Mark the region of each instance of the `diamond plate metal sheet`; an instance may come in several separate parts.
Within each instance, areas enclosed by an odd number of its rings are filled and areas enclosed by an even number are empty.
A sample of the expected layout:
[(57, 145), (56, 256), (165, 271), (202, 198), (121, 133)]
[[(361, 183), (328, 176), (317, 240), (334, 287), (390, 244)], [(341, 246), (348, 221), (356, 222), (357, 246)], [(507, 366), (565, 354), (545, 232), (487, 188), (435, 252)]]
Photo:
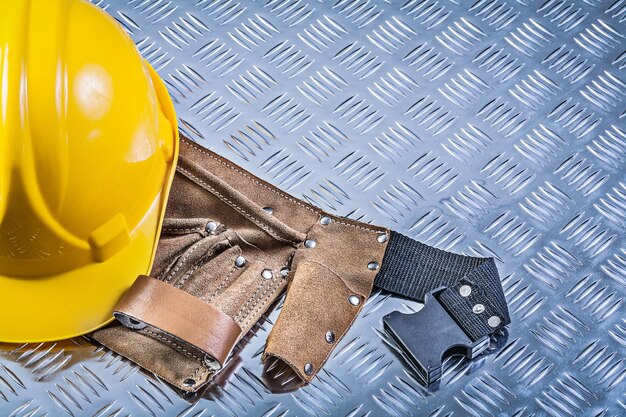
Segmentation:
[(301, 389), (290, 389), (293, 376), (275, 363), (265, 370), (259, 361), (263, 345), (280, 305), (248, 335), (228, 373), (201, 395), (182, 398), (165, 384), (124, 359), (81, 339), (33, 345), (0, 345), (0, 415), (21, 416), (390, 416), (626, 416), (626, 71), (626, 0), (520, 0), (516, 1), (374, 0), (272, 0), (253, 2), (230, 0), (102, 0), (95, 2), (120, 22), (164, 79), (178, 109), (183, 132), (285, 190), (327, 210), (359, 220), (385, 225), (439, 248), (470, 254), (497, 257), (514, 322), (506, 340), (478, 360), (449, 359), (441, 385), (429, 391), (420, 385), (395, 345), (383, 333), (381, 317), (393, 310), (416, 311), (420, 306), (378, 292), (371, 297), (360, 317), (313, 383)]

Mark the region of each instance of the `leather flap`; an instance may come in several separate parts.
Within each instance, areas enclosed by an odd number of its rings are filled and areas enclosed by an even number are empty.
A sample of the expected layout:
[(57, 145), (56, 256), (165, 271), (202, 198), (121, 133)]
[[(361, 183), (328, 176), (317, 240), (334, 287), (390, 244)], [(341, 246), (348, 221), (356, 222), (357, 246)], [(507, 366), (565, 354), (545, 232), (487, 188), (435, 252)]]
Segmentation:
[(384, 228), (354, 223), (331, 215), (324, 215), (309, 231), (305, 242), (297, 251), (293, 261), (294, 275), (289, 285), (284, 305), (267, 341), (263, 358), (274, 357), (280, 359), (291, 367), (303, 381), (310, 382), (326, 361), (336, 345), (350, 328), (371, 292), (374, 280), (384, 255), (387, 243), (381, 236), (387, 236), (389, 232)]
[(237, 341), (241, 333), (241, 329), (235, 320), (215, 307), (165, 282), (146, 276), (139, 276), (125, 295), (115, 308), (114, 315), (124, 326), (137, 330), (152, 327), (182, 342), (197, 348), (206, 355), (205, 364), (213, 370), (220, 370)]

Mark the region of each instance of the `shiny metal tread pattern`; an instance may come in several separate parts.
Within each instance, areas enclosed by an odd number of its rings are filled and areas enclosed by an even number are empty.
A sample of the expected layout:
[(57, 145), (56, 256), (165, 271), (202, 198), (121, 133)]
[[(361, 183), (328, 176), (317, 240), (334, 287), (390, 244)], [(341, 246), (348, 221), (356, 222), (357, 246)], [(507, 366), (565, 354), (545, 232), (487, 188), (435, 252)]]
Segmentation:
[(369, 299), (360, 317), (313, 383), (299, 390), (283, 392), (294, 379), (283, 366), (273, 363), (264, 374), (259, 355), (280, 305), (250, 335), (225, 376), (200, 397), (181, 398), (165, 384), (124, 359), (82, 339), (31, 345), (0, 345), (0, 415), (23, 416), (91, 415), (210, 416), (612, 416), (626, 415), (626, 75), (626, 2), (622, 0), (477, 0), (470, 2), (455, 0), (270, 0), (251, 2), (232, 0), (93, 0), (125, 26), (148, 61), (159, 71), (174, 99), (184, 133), (289, 192), (336, 214), (385, 225), (442, 249), (497, 258), (514, 323), (503, 345), (472, 362), (453, 357), (446, 364), (442, 384), (432, 391), (421, 386), (396, 345), (383, 333), (381, 317), (391, 311), (414, 312), (420, 305), (377, 292)]

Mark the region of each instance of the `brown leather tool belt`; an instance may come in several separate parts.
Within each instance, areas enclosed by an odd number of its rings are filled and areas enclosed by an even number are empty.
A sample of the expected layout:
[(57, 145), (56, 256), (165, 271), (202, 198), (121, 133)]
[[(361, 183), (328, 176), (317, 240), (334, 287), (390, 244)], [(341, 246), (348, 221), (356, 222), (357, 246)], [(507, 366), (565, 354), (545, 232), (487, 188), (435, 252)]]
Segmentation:
[[(244, 336), (289, 285), (289, 295), (267, 342), (264, 358), (272, 356), (282, 359), (305, 381), (312, 379), (355, 318), (370, 294), (377, 271), (367, 265), (382, 262), (387, 242), (378, 237), (389, 233), (388, 229), (363, 224), (328, 214), (279, 190), (224, 159), (184, 138), (181, 142), (180, 157), (151, 277), (140, 277), (116, 308), (115, 314), (121, 324), (98, 331), (93, 335), (94, 339), (183, 390), (194, 391), (208, 381), (214, 372), (220, 369), (237, 341)], [(330, 332), (333, 342), (328, 342)]]
[[(119, 323), (92, 334), (95, 340), (126, 357), (182, 390), (196, 391), (224, 366), (233, 348), (287, 288), (286, 300), (267, 340), (263, 360), (273, 356), (287, 363), (303, 381), (308, 382), (315, 376), (357, 316), (376, 283), (378, 287), (422, 301), (431, 293), (434, 301), (428, 302), (432, 317), (464, 341), (439, 339), (432, 355), (424, 355), (419, 347), (422, 337), (404, 325), (403, 317), (389, 316), (385, 323), (392, 335), (426, 371), (425, 380), (436, 378), (442, 350), (452, 343), (469, 346), (468, 357), (479, 352), (485, 338), (510, 322), (495, 265), (491, 259), (463, 257), (428, 247), (387, 229), (334, 216), (287, 194), (184, 137), (181, 142), (180, 157), (151, 277), (140, 276), (114, 311)], [(449, 288), (435, 293), (430, 292), (442, 286)], [(482, 306), (478, 315), (476, 305)]]

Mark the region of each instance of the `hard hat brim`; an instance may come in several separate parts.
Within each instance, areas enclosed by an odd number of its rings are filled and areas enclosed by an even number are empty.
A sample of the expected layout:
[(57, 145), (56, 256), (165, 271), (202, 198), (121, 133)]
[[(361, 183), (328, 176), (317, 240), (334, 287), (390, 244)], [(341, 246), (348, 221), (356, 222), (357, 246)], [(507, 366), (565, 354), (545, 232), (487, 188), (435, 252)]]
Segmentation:
[(0, 303), (0, 338), (3, 342), (18, 343), (51, 341), (70, 338), (88, 333), (107, 324), (113, 320), (112, 309), (138, 275), (143, 274), (151, 268), (154, 235), (158, 225), (160, 207), (153, 207), (140, 230), (133, 236), (129, 245), (112, 258), (102, 263), (94, 263), (65, 273), (44, 277), (28, 278), (0, 276), (0, 294), (12, 295)]

